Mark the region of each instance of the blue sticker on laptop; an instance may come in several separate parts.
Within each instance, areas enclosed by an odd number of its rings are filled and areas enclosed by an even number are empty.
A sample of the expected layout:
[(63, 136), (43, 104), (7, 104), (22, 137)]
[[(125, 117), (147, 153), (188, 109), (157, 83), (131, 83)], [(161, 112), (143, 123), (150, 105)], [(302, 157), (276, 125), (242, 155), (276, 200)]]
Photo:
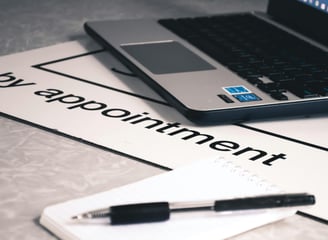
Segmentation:
[(232, 86), (224, 87), (223, 89), (228, 93), (238, 100), (240, 102), (247, 102), (258, 101), (263, 100), (244, 86), (242, 85), (238, 85), (236, 86)]
[(233, 95), (238, 101), (243, 102), (247, 102), (258, 101), (262, 100), (262, 99), (253, 93), (248, 93), (244, 94), (239, 94)]
[(222, 88), (228, 93), (231, 95), (239, 94), (250, 93), (252, 92), (246, 88), (246, 87), (242, 85), (238, 85), (236, 86), (231, 86)]

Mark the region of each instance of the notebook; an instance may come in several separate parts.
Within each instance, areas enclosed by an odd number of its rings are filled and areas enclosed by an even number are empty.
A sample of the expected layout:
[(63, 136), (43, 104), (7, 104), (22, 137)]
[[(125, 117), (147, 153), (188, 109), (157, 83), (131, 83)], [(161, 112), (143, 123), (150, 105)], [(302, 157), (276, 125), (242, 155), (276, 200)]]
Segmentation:
[(328, 21), (328, 0), (270, 0), (266, 13), (254, 12), (198, 17), (189, 17), (173, 19), (153, 19), (86, 22), (85, 29), (90, 35), (102, 44), (184, 115), (193, 122), (203, 124), (231, 123), (255, 119), (327, 113), (328, 105), (328, 35), (324, 26)]
[(88, 211), (113, 205), (158, 201), (180, 202), (187, 201), (202, 201), (240, 197), (264, 195), (281, 192), (278, 188), (263, 180), (237, 167), (231, 162), (219, 158), (196, 162), (184, 167), (121, 187), (89, 196), (53, 205), (44, 209), (40, 219), (41, 224), (61, 239), (66, 240), (91, 240), (110, 239), (139, 240), (182, 239), (222, 239), (233, 236), (268, 223), (282, 219), (295, 213), (295, 209), (252, 210), (233, 213), (197, 212), (180, 213), (172, 214), (169, 221), (153, 223), (112, 226), (108, 224), (109, 219), (101, 219), (97, 221), (79, 222), (73, 222), (70, 218), (75, 215)]

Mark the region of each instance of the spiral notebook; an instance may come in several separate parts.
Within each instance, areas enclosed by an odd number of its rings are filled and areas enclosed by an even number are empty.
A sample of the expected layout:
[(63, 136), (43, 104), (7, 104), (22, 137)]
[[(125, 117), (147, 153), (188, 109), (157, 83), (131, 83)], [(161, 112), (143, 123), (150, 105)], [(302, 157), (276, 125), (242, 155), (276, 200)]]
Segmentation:
[(189, 165), (163, 174), (121, 187), (89, 196), (65, 202), (45, 208), (40, 219), (41, 224), (61, 239), (66, 240), (96, 240), (109, 239), (122, 240), (185, 239), (224, 239), (294, 214), (296, 209), (254, 210), (230, 213), (202, 212), (172, 214), (170, 221), (153, 223), (112, 226), (108, 224), (108, 219), (84, 222), (72, 222), (71, 216), (87, 211), (121, 204), (158, 201), (178, 202), (183, 201), (199, 201), (225, 199), (230, 198), (262, 195), (282, 192), (278, 188), (223, 159), (214, 159), (197, 162)]

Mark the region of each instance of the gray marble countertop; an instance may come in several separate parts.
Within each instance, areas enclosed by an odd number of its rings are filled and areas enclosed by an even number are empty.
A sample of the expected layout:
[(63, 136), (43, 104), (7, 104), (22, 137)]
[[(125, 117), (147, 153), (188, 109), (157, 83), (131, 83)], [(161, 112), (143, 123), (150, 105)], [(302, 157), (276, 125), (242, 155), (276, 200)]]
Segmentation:
[[(38, 220), (44, 207), (52, 204), (106, 190), (164, 172), (165, 170), (107, 151), (90, 146), (4, 117), (0, 117), (0, 239), (12, 240), (57, 239), (39, 225)], [(263, 0), (232, 1), (226, 0), (207, 1), (185, 0), (167, 1), (151, 0), (95, 0), (91, 1), (83, 0), (50, 0), (46, 1), (36, 0), (0, 0), (0, 55), (4, 55), (50, 45), (67, 41), (87, 38), (82, 28), (84, 21), (99, 19), (148, 18), (184, 16), (254, 10), (265, 11), (267, 1)], [(232, 239), (327, 239), (328, 229), (326, 225), (301, 216), (297, 215), (281, 221), (259, 228), (235, 237)]]

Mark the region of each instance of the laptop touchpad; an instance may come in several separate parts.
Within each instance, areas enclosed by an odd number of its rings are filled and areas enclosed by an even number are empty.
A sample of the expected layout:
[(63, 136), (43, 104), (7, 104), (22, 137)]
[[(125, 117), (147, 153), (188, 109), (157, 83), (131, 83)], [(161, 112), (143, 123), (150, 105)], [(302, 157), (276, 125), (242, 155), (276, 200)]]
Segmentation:
[(167, 42), (159, 42), (131, 44), (125, 44), (120, 46), (130, 55), (143, 65), (150, 71), (154, 74), (165, 74), (196, 71), (211, 70), (216, 69), (212, 65), (207, 62), (179, 43), (174, 41)]

